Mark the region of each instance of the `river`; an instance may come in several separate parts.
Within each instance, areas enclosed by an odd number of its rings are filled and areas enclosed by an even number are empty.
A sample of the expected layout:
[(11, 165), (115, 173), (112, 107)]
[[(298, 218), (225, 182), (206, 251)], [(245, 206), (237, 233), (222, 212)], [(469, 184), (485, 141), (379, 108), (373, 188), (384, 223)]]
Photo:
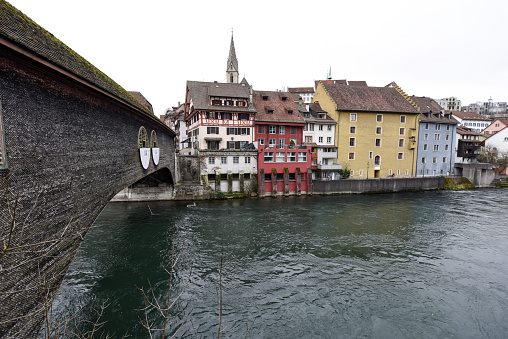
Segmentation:
[[(222, 326), (228, 329), (222, 336), (229, 338), (301, 338), (506, 338), (508, 334), (508, 226), (506, 209), (507, 189), (484, 189), (468, 191), (437, 191), (406, 193), (299, 197), (196, 202), (195, 208), (181, 202), (109, 203), (86, 237), (53, 304), (53, 314), (75, 315), (80, 320), (93, 320), (95, 310), (104, 303), (108, 305), (101, 319), (107, 322), (101, 330), (117, 337), (127, 333), (134, 338), (149, 337), (137, 318), (144, 317), (142, 293), (135, 286), (149, 289), (148, 278), (156, 295), (164, 305), (168, 292), (169, 276), (160, 265), (168, 263), (173, 242), (176, 256), (183, 246), (172, 284), (172, 296), (182, 295), (171, 310), (172, 314), (184, 310), (171, 331), (182, 325), (177, 337), (217, 337), (220, 306), (222, 300)], [(218, 266), (222, 259), (222, 299), (217, 295)], [(147, 314), (156, 326), (162, 326), (162, 319), (152, 310)]]

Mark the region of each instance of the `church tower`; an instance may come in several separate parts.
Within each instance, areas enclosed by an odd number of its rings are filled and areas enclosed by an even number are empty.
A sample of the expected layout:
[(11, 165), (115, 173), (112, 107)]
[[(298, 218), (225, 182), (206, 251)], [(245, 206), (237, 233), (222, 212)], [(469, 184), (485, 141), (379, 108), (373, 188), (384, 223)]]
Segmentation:
[(233, 38), (233, 34), (232, 32), (231, 42), (228, 60), (227, 63), (227, 69), (226, 73), (227, 77), (226, 83), (238, 83), (239, 72), (238, 71), (238, 62), (236, 56)]

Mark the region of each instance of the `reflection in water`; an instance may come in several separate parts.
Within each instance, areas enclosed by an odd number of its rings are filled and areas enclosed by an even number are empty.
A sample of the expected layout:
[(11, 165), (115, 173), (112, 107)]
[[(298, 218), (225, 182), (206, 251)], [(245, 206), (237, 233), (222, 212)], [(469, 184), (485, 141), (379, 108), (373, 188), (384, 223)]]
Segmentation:
[[(173, 231), (176, 243), (185, 245), (174, 283), (174, 292), (180, 292), (192, 267), (191, 281), (177, 307), (192, 309), (192, 322), (184, 325), (183, 337), (194, 337), (194, 327), (199, 335), (206, 337), (216, 334), (218, 323), (218, 300), (213, 280), (218, 279), (218, 265), (222, 250), (225, 269), (229, 274), (224, 285), (223, 324), (236, 325), (225, 337), (243, 337), (247, 326), (252, 326), (249, 337), (267, 337), (294, 338), (306, 337), (343, 338), (359, 337), (400, 338), (482, 337), (501, 338), (508, 332), (508, 254), (508, 230), (498, 204), (507, 196), (504, 190), (480, 190), (468, 192), (427, 192), (394, 194), (297, 197), (272, 199), (198, 202), (196, 208), (187, 208), (185, 203), (171, 202), (149, 203), (155, 215), (151, 215), (145, 203), (113, 203), (105, 209), (86, 238), (54, 304), (55, 310), (73, 313), (83, 308), (81, 318), (92, 319), (91, 308), (107, 302), (105, 331), (120, 336), (126, 332), (135, 337), (147, 337), (137, 318), (143, 305), (142, 296), (134, 286), (147, 286), (147, 277), (161, 299), (167, 295), (168, 277), (159, 264), (167, 262)], [(470, 201), (476, 201), (473, 209)]]

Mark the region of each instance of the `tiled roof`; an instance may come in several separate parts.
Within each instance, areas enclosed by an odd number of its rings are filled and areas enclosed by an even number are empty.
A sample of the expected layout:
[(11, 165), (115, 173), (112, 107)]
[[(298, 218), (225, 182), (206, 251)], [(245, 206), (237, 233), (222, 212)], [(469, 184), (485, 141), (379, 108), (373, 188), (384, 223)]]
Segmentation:
[(493, 120), (489, 118), (480, 114), (473, 112), (452, 111), (451, 111), (449, 112), (463, 120), (478, 120), (491, 121)]
[(354, 86), (346, 86), (335, 84), (323, 84), (325, 88), (337, 105), (337, 110), (354, 111), (381, 112), (406, 113), (419, 113), (394, 87), (376, 87)]
[(457, 126), (457, 133), (461, 135), (473, 135), (482, 136), (482, 134), (474, 131), (466, 127), (462, 126)]
[[(319, 104), (320, 103), (311, 103), (309, 106), (309, 113), (311, 117), (312, 118), (303, 118), (307, 121), (311, 121), (316, 123), (327, 124), (338, 124), (335, 120), (328, 116), (327, 112), (322, 109)], [(319, 118), (318, 112), (322, 114), (325, 113), (325, 118)]]
[[(434, 99), (426, 97), (421, 97), (411, 96), (410, 98), (415, 102), (420, 109), (420, 115), (419, 120), (423, 122), (445, 123), (454, 124), (458, 124), (458, 122), (450, 113), (442, 114), (442, 108)], [(448, 119), (447, 114), (449, 117)]]
[(153, 114), (153, 109), (151, 104), (140, 92), (134, 91), (129, 91), (128, 93), (130, 94), (144, 106), (148, 109), (149, 109), (152, 114)]
[(119, 98), (138, 108), (146, 113), (150, 113), (148, 109), (130, 95), (127, 91), (51, 34), (14, 7), (5, 1), (0, 1), (0, 35), (27, 50), (50, 62), (82, 79)]
[[(291, 93), (287, 92), (259, 91), (253, 91), (253, 99), (254, 105), (257, 111), (256, 117), (256, 121), (265, 122), (275, 122), (296, 123), (303, 124), (304, 120), (300, 115), (297, 107), (295, 103), (292, 99)], [(283, 97), (287, 97), (286, 101), (281, 100)], [(274, 113), (268, 113), (268, 110), (272, 110)], [(264, 96), (268, 100), (263, 100)], [(290, 110), (293, 114), (289, 114)]]
[(349, 86), (368, 86), (366, 82), (367, 81), (348, 81)]
[(195, 109), (206, 110), (236, 111), (240, 112), (245, 111), (245, 112), (249, 111), (249, 107), (214, 106), (210, 105), (210, 96), (217, 97), (242, 98), (248, 101), (250, 92), (250, 86), (242, 84), (234, 83), (203, 82), (191, 81), (187, 81), (187, 87)]
[(310, 87), (296, 87), (294, 88), (288, 88), (288, 92), (293, 93), (314, 93), (314, 88)]

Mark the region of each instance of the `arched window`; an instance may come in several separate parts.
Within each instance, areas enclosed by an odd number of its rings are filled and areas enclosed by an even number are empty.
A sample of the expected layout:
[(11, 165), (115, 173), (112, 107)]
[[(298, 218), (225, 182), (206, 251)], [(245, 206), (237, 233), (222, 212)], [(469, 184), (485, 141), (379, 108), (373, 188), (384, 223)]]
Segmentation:
[(157, 136), (155, 131), (153, 131), (151, 132), (150, 143), (152, 148), (158, 148), (158, 141)]
[(379, 166), (380, 164), (380, 156), (378, 155), (376, 155), (374, 159), (375, 166)]
[(138, 137), (138, 147), (141, 148), (148, 148), (149, 146), (148, 141), (148, 137), (146, 129), (142, 126), (139, 130)]

